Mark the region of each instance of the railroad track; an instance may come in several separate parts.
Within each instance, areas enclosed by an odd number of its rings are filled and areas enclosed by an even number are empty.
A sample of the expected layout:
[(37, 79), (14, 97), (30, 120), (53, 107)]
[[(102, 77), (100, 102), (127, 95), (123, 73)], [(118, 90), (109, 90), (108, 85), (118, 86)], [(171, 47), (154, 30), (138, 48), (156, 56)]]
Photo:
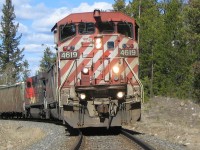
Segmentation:
[[(86, 129), (80, 130), (76, 130), (67, 125), (67, 129), (69, 129), (69, 132), (75, 137), (77, 137), (73, 139), (76, 139), (74, 143), (70, 149), (74, 150), (85, 149), (89, 149), (93, 150), (94, 149), (98, 150), (100, 149), (105, 150), (103, 149), (112, 150), (120, 149), (135, 150), (139, 150), (143, 149), (148, 150), (154, 150), (154, 148), (143, 141), (137, 137), (130, 131), (126, 129), (117, 128), (113, 130), (108, 130), (104, 129), (94, 128), (91, 130)], [(21, 119), (20, 120), (29, 121), (40, 122), (57, 124), (58, 125), (62, 125), (61, 121), (50, 120), (36, 119), (28, 120), (30, 119)], [(19, 120), (19, 119), (12, 119), (15, 120)]]
[[(186, 148), (183, 146), (179, 146), (169, 142), (165, 141), (146, 135), (140, 135), (132, 131), (125, 129), (107, 130), (105, 129), (103, 130), (99, 128), (94, 128), (91, 130), (82, 129), (80, 130), (76, 130), (66, 125), (62, 125), (62, 121), (58, 121), (50, 120), (52, 121), (36, 120), (30, 120), (34, 124), (28, 123), (29, 120), (16, 119), (12, 119), (17, 122), (13, 124), (17, 127), (26, 127), (27, 123), (29, 128), (30, 124), (32, 129), (37, 128), (41, 128), (41, 130), (46, 132), (47, 136), (46, 136), (40, 141), (31, 146), (33, 150), (34, 149), (43, 149), (46, 147), (50, 147), (50, 150), (58, 149), (59, 150), (67, 149), (68, 150), (79, 150), (77, 149), (84, 150), (90, 150), (88, 149), (95, 150), (116, 150), (120, 149), (125, 150), (134, 150), (143, 149), (147, 150), (162, 149), (173, 149), (182, 150)], [(55, 125), (62, 126), (62, 130), (59, 126), (58, 129)], [(149, 143), (147, 144), (143, 141), (144, 140)], [(53, 123), (54, 125), (49, 125)], [(44, 125), (41, 123), (45, 123)], [(6, 120), (2, 121), (5, 122)], [(38, 121), (38, 126), (37, 124)]]
[(121, 134), (122, 134), (126, 137), (130, 139), (134, 142), (136, 143), (142, 148), (146, 150), (155, 150), (155, 148), (148, 144), (144, 141), (140, 139), (135, 136), (133, 135), (135, 134), (129, 133), (131, 132), (126, 129), (121, 129)]
[(81, 149), (81, 145), (83, 145), (83, 137), (84, 139), (82, 132), (79, 130), (78, 129), (79, 134), (77, 139), (75, 143), (74, 144), (71, 149), (73, 150), (77, 150)]
[(127, 150), (154, 150), (154, 148), (143, 141), (134, 136), (135, 135), (125, 129), (120, 129), (122, 130), (114, 131), (110, 131), (112, 132), (105, 130), (101, 134), (97, 133), (93, 133), (93, 135), (91, 131), (84, 131), (84, 134), (83, 132), (79, 130), (79, 134), (77, 138), (77, 140), (72, 148), (72, 149), (77, 150), (101, 150), (114, 150), (118, 149)]

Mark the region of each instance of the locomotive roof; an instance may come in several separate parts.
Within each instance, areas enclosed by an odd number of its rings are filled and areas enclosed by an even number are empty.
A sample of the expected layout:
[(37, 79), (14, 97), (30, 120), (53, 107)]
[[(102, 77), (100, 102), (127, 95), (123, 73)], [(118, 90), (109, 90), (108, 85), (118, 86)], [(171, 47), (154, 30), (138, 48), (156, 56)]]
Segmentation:
[[(58, 23), (54, 26), (52, 30), (53, 30), (55, 26), (68, 23), (75, 22), (73, 23), (80, 22), (96, 22), (94, 15), (94, 12), (86, 12), (82, 13), (74, 13), (69, 15), (57, 22)], [(121, 21), (132, 22), (134, 25), (135, 21), (133, 18), (132, 18), (120, 12), (100, 12), (100, 15), (101, 21)]]

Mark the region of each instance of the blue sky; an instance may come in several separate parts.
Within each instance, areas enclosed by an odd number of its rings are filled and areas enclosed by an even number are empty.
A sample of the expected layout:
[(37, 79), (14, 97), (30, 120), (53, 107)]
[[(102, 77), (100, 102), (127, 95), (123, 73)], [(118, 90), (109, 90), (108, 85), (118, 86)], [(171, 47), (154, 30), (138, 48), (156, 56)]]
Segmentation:
[[(24, 54), (25, 56), (24, 58), (28, 60), (30, 66), (29, 67), (31, 71), (31, 75), (35, 75), (35, 73), (39, 67), (39, 63), (42, 58), (43, 52), (47, 46), (51, 48), (55, 53), (54, 47), (53, 35), (50, 31), (56, 22), (71, 13), (80, 12), (84, 12), (93, 11), (94, 9), (98, 9), (107, 10), (112, 9), (112, 5), (114, 2), (114, 0), (59, 0), (53, 1), (55, 0), (12, 0), (13, 4), (15, 8), (16, 19), (16, 23), (19, 23), (18, 33), (21, 34), (22, 32), (22, 36), (19, 48), (25, 48)], [(6, 0), (0, 0), (0, 8), (1, 10)], [(2, 11), (0, 11), (0, 16), (2, 16)], [(1, 22), (1, 17), (0, 20)], [(1, 26), (0, 29), (1, 31)]]

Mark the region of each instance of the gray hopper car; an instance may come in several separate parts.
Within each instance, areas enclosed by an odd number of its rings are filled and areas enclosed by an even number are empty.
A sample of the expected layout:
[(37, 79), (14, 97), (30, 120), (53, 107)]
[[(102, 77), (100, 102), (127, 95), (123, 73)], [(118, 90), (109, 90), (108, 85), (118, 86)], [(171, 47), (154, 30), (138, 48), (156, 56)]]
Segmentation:
[(16, 84), (8, 86), (1, 86), (0, 89), (0, 115), (3, 119), (4, 117), (9, 118), (13, 118), (14, 116), (18, 117), (22, 117), (23, 116), (24, 108), (24, 93), (25, 83), (23, 82), (21, 82)]

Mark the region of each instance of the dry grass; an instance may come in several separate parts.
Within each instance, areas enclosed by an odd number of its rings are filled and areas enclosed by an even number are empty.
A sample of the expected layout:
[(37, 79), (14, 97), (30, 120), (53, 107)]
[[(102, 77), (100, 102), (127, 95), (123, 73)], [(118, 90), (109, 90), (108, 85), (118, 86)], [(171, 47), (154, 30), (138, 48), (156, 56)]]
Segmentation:
[(30, 128), (21, 126), (17, 126), (15, 122), (15, 124), (13, 124), (10, 122), (7, 123), (9, 124), (0, 124), (0, 150), (11, 150), (15, 149), (16, 150), (20, 150), (24, 149), (30, 145), (31, 145), (40, 140), (45, 136), (45, 134), (41, 129), (37, 128)]

